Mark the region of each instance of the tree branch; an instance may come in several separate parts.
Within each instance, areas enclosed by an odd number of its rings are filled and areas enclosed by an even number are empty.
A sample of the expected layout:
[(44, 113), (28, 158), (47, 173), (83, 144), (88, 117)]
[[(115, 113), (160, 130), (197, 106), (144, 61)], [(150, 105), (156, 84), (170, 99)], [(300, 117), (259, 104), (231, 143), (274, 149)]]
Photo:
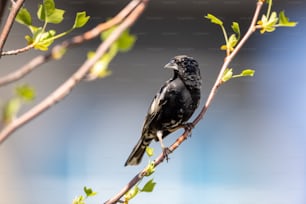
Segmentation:
[[(40, 65), (47, 62), (48, 60), (53, 59), (51, 56), (57, 54), (58, 50), (65, 49), (74, 45), (81, 44), (94, 38), (98, 36), (102, 32), (122, 22), (135, 8), (142, 0), (132, 0), (129, 4), (124, 7), (116, 16), (109, 20), (98, 25), (94, 28), (80, 35), (76, 36), (71, 39), (63, 41), (62, 43), (56, 46), (52, 49), (50, 53), (44, 56), (42, 55), (37, 57), (33, 59), (27, 64), (16, 70), (6, 75), (7, 76), (0, 77), (0, 86), (7, 85), (5, 84), (11, 83), (25, 76), (35, 69)], [(46, 60), (40, 61), (42, 57)]]
[[(169, 148), (170, 152), (173, 153), (188, 137), (191, 133), (191, 131), (199, 122), (204, 116), (206, 112), (211, 104), (215, 96), (218, 89), (222, 83), (222, 78), (225, 70), (241, 48), (256, 29), (256, 22), (258, 18), (261, 9), (264, 1), (262, 0), (258, 0), (256, 8), (250, 25), (248, 30), (237, 46), (235, 48), (225, 59), (224, 63), (221, 68), (216, 80), (213, 86), (207, 99), (205, 104), (197, 117), (193, 120), (191, 124), (192, 128), (187, 128), (186, 127), (183, 134), (179, 137), (177, 139)], [(105, 204), (113, 204), (119, 201), (119, 199), (123, 196), (134, 186), (146, 175), (146, 168), (141, 171), (125, 186), (112, 198), (105, 202)], [(165, 160), (165, 154), (161, 153), (154, 161), (154, 167), (156, 167)]]
[[(105, 53), (114, 41), (118, 39), (123, 31), (130, 27), (139, 17), (143, 12), (146, 6), (148, 1), (143, 1), (133, 1), (128, 5), (133, 5), (133, 9), (124, 9), (124, 12), (130, 11), (126, 13), (127, 15), (122, 22), (104, 42), (100, 44), (96, 51), (96, 54), (91, 58), (86, 60), (76, 72), (65, 82), (60, 86), (52, 93), (41, 102), (6, 126), (2, 130), (0, 133), (0, 144), (4, 142), (8, 137), (10, 135), (20, 127), (36, 117), (61, 100), (70, 93), (70, 92), (86, 75), (91, 68)], [(39, 61), (39, 57), (35, 58), (34, 61), (37, 60), (36, 64), (42, 63), (46, 61), (55, 54), (56, 56), (57, 51), (68, 45), (63, 44), (57, 46), (53, 48), (51, 53), (45, 56)], [(75, 42), (81, 42), (77, 40), (81, 40), (88, 37), (88, 32), (78, 38), (74, 39)], [(93, 32), (99, 31), (99, 29), (93, 29)], [(97, 32), (96, 35), (97, 35), (101, 32)], [(119, 13), (122, 14), (122, 12)]]
[[(3, 47), (7, 39), (9, 33), (14, 22), (16, 16), (19, 10), (24, 2), (24, 0), (17, 0), (17, 2), (11, 1), (12, 2), (12, 6), (8, 17), (1, 33), (0, 38), (0, 53), (2, 53)], [(1, 58), (1, 54), (0, 56)]]

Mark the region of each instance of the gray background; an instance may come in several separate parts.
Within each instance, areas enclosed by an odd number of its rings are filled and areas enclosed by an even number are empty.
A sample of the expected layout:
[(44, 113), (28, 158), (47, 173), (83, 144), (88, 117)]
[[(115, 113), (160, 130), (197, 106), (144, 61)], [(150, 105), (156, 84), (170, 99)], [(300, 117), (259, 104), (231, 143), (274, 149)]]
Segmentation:
[[(195, 57), (199, 62), (204, 80), (202, 106), (206, 98), (224, 59), (224, 53), (217, 48), (224, 43), (220, 28), (202, 17), (208, 13), (214, 14), (223, 19), (228, 30), (232, 21), (238, 21), (244, 34), (257, 1), (195, 1), (168, 1), (152, 1), (142, 17), (131, 30), (138, 39), (132, 51), (118, 55), (109, 66), (113, 73), (110, 77), (92, 82), (83, 82), (76, 87), (66, 99), (13, 134), (0, 148), (0, 204), (70, 203), (75, 196), (81, 194), (83, 186), (89, 186), (100, 193), (88, 203), (101, 203), (113, 195), (148, 162), (146, 157), (139, 167), (123, 167), (124, 162), (140, 135), (142, 124), (149, 104), (161, 85), (171, 76), (171, 72), (162, 68), (174, 55), (185, 54)], [(231, 65), (237, 73), (246, 68), (256, 69), (254, 78), (242, 78), (230, 81), (221, 87), (205, 117), (193, 131), (192, 138), (187, 140), (171, 157), (170, 161), (161, 165), (153, 176), (157, 184), (153, 194), (142, 193), (130, 203), (155, 203), (256, 204), (306, 204), (305, 152), (306, 86), (306, 42), (305, 37), (306, 21), (306, 0), (294, 1), (281, 0), (274, 2), (274, 10), (279, 11), (285, 9), (288, 16), (299, 23), (296, 28), (278, 28), (275, 33), (260, 35), (257, 31), (248, 42)], [(36, 104), (67, 79), (84, 61), (89, 50), (94, 50), (99, 42), (99, 38), (82, 46), (70, 49), (63, 60), (50, 62), (17, 83), (29, 83), (37, 89)], [(86, 28), (74, 31), (73, 36), (116, 14), (129, 1), (92, 1), (57, 1), (57, 7), (67, 10), (63, 25), (55, 27), (63, 31), (70, 27), (76, 11), (86, 10), (91, 19)], [(0, 61), (0, 74), (3, 75), (17, 68), (41, 52), (35, 51), (16, 56), (3, 57)], [(25, 45), (24, 35), (28, 33), (27, 29), (15, 24), (4, 50), (15, 49)], [(14, 85), (0, 87), (1, 105), (11, 96)], [(35, 13), (39, 1), (26, 1), (25, 6)], [(170, 145), (181, 132), (168, 136), (165, 142)], [(156, 153), (160, 152), (159, 144), (155, 143)]]

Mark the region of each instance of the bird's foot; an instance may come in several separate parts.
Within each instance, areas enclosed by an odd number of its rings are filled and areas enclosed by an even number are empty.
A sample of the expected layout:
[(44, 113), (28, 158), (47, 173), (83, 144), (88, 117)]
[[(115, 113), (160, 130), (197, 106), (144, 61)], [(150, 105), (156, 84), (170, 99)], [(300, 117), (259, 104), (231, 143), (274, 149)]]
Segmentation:
[(191, 137), (192, 135), (192, 129), (195, 127), (193, 123), (189, 122), (191, 123), (188, 123), (184, 124), (184, 127), (185, 131), (188, 131), (189, 135), (187, 136)]
[(169, 156), (168, 156), (171, 152), (171, 151), (168, 147), (164, 147), (163, 150), (163, 155), (167, 162), (168, 162), (169, 158)]

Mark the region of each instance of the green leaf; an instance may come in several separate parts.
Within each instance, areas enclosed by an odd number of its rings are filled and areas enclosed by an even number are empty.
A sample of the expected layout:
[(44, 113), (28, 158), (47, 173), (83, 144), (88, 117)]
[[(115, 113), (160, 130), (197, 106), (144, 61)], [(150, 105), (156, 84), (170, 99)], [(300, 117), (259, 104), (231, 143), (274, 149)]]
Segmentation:
[(21, 105), (21, 102), (19, 98), (17, 97), (15, 97), (11, 99), (4, 105), (3, 110), (2, 117), (2, 121), (5, 123), (3, 124), (7, 124), (13, 121), (17, 114), (20, 109)]
[[(88, 80), (92, 80), (98, 78), (103, 78), (108, 76), (112, 73), (111, 72), (108, 68), (110, 62), (112, 58), (107, 52), (106, 54), (104, 54), (100, 60), (98, 60), (90, 70), (89, 74), (88, 75)], [(95, 55), (95, 52), (88, 52), (87, 56), (89, 60), (91, 58)]]
[(141, 190), (141, 192), (152, 192), (153, 191), (156, 184), (153, 180), (154, 179), (150, 179), (144, 186)]
[(145, 169), (146, 174), (144, 175), (147, 177), (151, 175), (155, 172), (155, 166), (153, 161), (151, 162), (149, 162), (149, 163)]
[(56, 32), (55, 30), (50, 30), (46, 32), (38, 32), (34, 37), (34, 48), (39, 50), (44, 51), (48, 50), (49, 46), (53, 43), (54, 39), (52, 38), (55, 36)]
[(88, 21), (90, 18), (90, 16), (86, 16), (86, 12), (84, 11), (82, 12), (77, 12), (75, 19), (75, 21), (73, 27), (74, 28), (80, 28), (84, 26)]
[(154, 154), (154, 148), (152, 148), (148, 146), (147, 146), (145, 150), (147, 155), (150, 157), (152, 157)]
[(32, 25), (32, 20), (31, 15), (27, 9), (25, 8), (21, 8), (18, 13), (15, 20), (19, 23), (25, 25), (29, 26)]
[(84, 189), (83, 189), (87, 197), (95, 196), (97, 193), (98, 192), (94, 192), (91, 188), (87, 188), (85, 185)]
[(261, 28), (260, 33), (262, 34), (266, 32), (273, 32), (275, 29), (276, 24), (278, 20), (277, 14), (276, 12), (272, 12), (269, 18), (265, 15), (263, 15), (261, 19), (258, 23), (258, 25), (261, 25)]
[[(128, 29), (121, 34), (121, 36), (113, 43), (115, 44), (116, 42), (119, 50), (119, 51), (124, 52), (129, 51), (133, 46), (136, 40), (137, 39), (135, 35), (130, 34)], [(117, 27), (113, 27), (109, 29), (101, 34), (102, 41), (108, 38), (115, 29)]]
[(224, 73), (221, 80), (223, 83), (231, 79), (233, 75), (233, 73), (232, 68), (227, 68), (224, 72)]
[(243, 76), (252, 76), (250, 77), (254, 76), (255, 72), (255, 70), (250, 69), (246, 69), (242, 71), (240, 75)]
[(233, 22), (231, 27), (233, 31), (237, 34), (237, 38), (239, 41), (240, 37), (240, 28), (238, 22)]
[(25, 38), (27, 42), (28, 45), (32, 44), (34, 41), (32, 37), (28, 35), (26, 35)]
[(56, 24), (61, 23), (64, 18), (63, 17), (65, 10), (55, 8), (55, 5), (53, 0), (44, 0), (43, 4), (40, 4), (37, 13), (39, 20), (44, 21), (48, 23), (51, 23)]
[(255, 70), (250, 69), (247, 69), (243, 70), (240, 74), (236, 75), (233, 75), (232, 78), (244, 77), (249, 76), (251, 77), (254, 76), (255, 72)]
[(279, 14), (279, 21), (278, 25), (280, 26), (287, 27), (293, 27), (297, 25), (297, 22), (289, 21), (289, 18), (285, 15), (284, 11), (281, 11)]
[(32, 25), (28, 26), (28, 27), (33, 35), (36, 33), (38, 33), (39, 30), (43, 30), (42, 29), (41, 27), (38, 27)]
[(33, 88), (30, 86), (26, 84), (21, 86), (16, 87), (15, 91), (18, 97), (22, 99), (24, 101), (33, 101), (35, 98), (36, 94), (34, 88)]
[(232, 34), (229, 39), (228, 42), (228, 46), (230, 51), (234, 51), (233, 50), (236, 45), (238, 41), (237, 37), (236, 39), (236, 34)]
[(43, 0), (43, 5), (42, 3), (44, 10), (44, 11), (47, 16), (53, 14), (55, 10), (56, 10), (54, 1), (52, 0)]
[(133, 46), (136, 40), (136, 36), (129, 33), (129, 30), (128, 29), (124, 31), (118, 39), (117, 41), (118, 45), (118, 47), (119, 51), (124, 52), (129, 51)]
[(127, 192), (124, 196), (124, 198), (126, 201), (130, 200), (136, 196), (139, 192), (140, 190), (138, 186), (136, 185), (135, 184), (134, 188), (133, 188)]
[(83, 196), (79, 196), (75, 198), (74, 197), (72, 204), (85, 204), (85, 197)]
[(49, 23), (58, 24), (62, 22), (64, 18), (63, 16), (65, 12), (65, 10), (58, 9), (54, 9), (56, 10), (52, 13), (52, 15), (47, 16), (46, 21)]
[(223, 26), (223, 22), (218, 18), (215, 16), (211, 14), (207, 14), (206, 16), (203, 16), (208, 19), (213, 23), (218, 25)]

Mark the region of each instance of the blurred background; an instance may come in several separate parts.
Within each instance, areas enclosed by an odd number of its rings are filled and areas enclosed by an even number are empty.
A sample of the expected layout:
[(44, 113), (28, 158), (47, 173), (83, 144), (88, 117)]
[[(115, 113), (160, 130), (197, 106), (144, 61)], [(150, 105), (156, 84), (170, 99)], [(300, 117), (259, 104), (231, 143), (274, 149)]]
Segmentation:
[[(199, 62), (203, 79), (202, 106), (206, 99), (224, 59), (224, 53), (218, 49), (223, 43), (223, 38), (220, 28), (202, 17), (209, 12), (223, 19), (229, 32), (231, 21), (239, 21), (242, 34), (246, 31), (257, 2), (247, 0), (195, 1), (169, 0), (167, 1), (151, 1), (145, 13), (130, 30), (137, 36), (137, 41), (133, 49), (127, 53), (119, 54), (110, 65), (113, 75), (97, 81), (80, 83), (67, 98), (13, 134), (0, 148), (0, 204), (38, 204), (71, 203), (74, 197), (81, 194), (83, 187), (88, 186), (99, 193), (96, 197), (89, 199), (88, 203), (100, 203), (105, 201), (116, 193), (140, 170), (147, 164), (148, 158), (144, 158), (140, 166), (134, 167), (124, 167), (124, 163), (140, 135), (144, 118), (151, 100), (161, 86), (173, 74), (168, 70), (164, 70), (163, 66), (175, 55), (186, 54), (194, 57)], [(170, 161), (159, 166), (153, 177), (157, 184), (153, 193), (142, 193), (130, 203), (169, 203), (183, 204), (188, 203), (223, 204), (306, 204), (306, 156), (305, 151), (306, 137), (306, 39), (306, 0), (280, 0), (274, 2), (273, 10), (280, 11), (284, 9), (291, 20), (300, 22), (295, 28), (279, 28), (274, 32), (263, 35), (255, 33), (240, 52), (231, 65), (236, 74), (246, 68), (256, 69), (255, 76), (231, 80), (220, 88), (208, 112), (187, 141), (170, 157)], [(62, 60), (49, 62), (15, 84), (0, 87), (0, 102), (1, 106), (11, 97), (14, 87), (27, 82), (36, 88), (37, 96), (34, 104), (39, 102), (69, 77), (85, 60), (87, 51), (96, 49), (100, 39), (96, 39), (78, 47), (71, 48)], [(56, 28), (63, 31), (69, 29), (73, 21), (75, 12), (85, 10), (92, 18), (84, 29), (73, 31), (75, 35), (93, 27), (98, 23), (116, 14), (129, 1), (109, 0), (75, 0), (71, 1), (55, 1), (58, 8), (66, 10), (64, 23)], [(18, 68), (41, 52), (31, 51), (17, 56), (2, 57), (0, 61), (0, 74), (4, 75)], [(20, 48), (26, 44), (24, 37), (29, 32), (25, 27), (15, 24), (6, 44), (5, 50)], [(26, 1), (25, 6), (35, 15), (40, 0)], [(166, 138), (165, 143), (170, 145), (182, 131), (178, 131)], [(160, 153), (159, 143), (154, 143), (156, 154)]]

